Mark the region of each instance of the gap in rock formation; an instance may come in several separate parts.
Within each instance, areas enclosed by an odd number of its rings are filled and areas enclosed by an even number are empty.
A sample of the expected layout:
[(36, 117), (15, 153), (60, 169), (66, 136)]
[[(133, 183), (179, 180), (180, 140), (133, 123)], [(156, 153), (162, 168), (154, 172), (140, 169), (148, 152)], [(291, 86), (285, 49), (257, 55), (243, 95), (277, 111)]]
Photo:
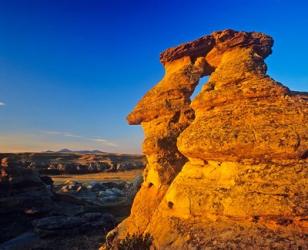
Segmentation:
[(203, 86), (208, 82), (209, 76), (210, 75), (208, 75), (201, 77), (199, 80), (199, 82), (195, 89), (190, 98), (191, 101), (193, 101), (193, 100), (201, 91)]

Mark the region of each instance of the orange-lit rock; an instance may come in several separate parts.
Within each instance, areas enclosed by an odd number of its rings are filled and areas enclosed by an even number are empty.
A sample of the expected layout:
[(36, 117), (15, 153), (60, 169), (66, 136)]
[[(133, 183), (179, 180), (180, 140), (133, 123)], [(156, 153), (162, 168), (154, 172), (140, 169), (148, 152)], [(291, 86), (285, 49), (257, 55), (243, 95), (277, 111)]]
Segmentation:
[(266, 67), (262, 58), (252, 48), (236, 48), (224, 53), (220, 64), (211, 75), (208, 82), (192, 103), (192, 107), (197, 115), (194, 121), (178, 139), (178, 149), (188, 157), (208, 160), (235, 161), (245, 159), (250, 159), (260, 162), (284, 159), (303, 159), (308, 147), (308, 136), (307, 96), (296, 95), (283, 86), (273, 80), (265, 74)]
[(118, 233), (121, 234), (121, 229), (124, 228), (124, 236), (128, 231), (132, 233), (142, 233), (146, 228), (152, 216), (159, 204), (170, 184), (181, 169), (184, 164), (187, 160), (178, 150), (176, 146), (177, 139), (180, 134), (191, 122), (194, 118), (194, 113), (190, 106), (190, 97), (202, 74), (203, 70), (199, 62), (192, 63), (188, 56), (170, 63), (166, 64), (166, 76), (153, 89), (149, 91), (137, 105), (133, 112), (128, 117), (129, 124), (141, 124), (144, 130), (145, 136), (145, 140), (143, 146), (143, 151), (147, 158), (148, 163), (144, 173), (144, 182), (136, 197), (132, 208), (131, 215), (119, 228)]
[[(166, 73), (163, 79), (142, 98), (128, 118), (129, 124), (141, 124), (145, 132), (144, 151), (148, 160), (148, 165), (145, 171), (145, 181), (134, 202), (130, 217), (118, 226), (107, 239), (115, 244), (128, 233), (142, 233), (149, 232), (154, 238), (154, 246), (159, 249), (240, 249), (258, 248), (295, 249), (307, 246), (308, 194), (307, 178), (308, 174), (308, 93), (295, 93), (266, 75), (266, 66), (263, 59), (271, 53), (273, 41), (270, 37), (262, 33), (225, 30), (167, 50), (161, 54), (161, 61), (165, 67)], [(190, 97), (200, 78), (205, 75), (211, 76), (197, 97), (190, 103)]]

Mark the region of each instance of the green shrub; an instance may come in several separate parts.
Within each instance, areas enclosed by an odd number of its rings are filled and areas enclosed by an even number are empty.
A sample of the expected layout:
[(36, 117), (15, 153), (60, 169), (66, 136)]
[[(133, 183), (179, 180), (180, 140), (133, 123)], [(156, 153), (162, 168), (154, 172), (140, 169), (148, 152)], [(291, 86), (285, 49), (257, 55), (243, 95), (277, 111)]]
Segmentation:
[(128, 234), (125, 239), (121, 240), (118, 246), (118, 249), (121, 250), (149, 250), (153, 240), (152, 236), (148, 233), (144, 234), (146, 235), (140, 235), (134, 234), (132, 235)]

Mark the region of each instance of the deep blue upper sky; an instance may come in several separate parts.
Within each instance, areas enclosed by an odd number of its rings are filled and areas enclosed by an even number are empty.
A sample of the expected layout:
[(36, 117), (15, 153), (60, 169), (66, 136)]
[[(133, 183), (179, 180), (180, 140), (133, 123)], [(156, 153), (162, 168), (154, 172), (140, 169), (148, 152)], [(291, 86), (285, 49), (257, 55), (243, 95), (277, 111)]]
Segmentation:
[(275, 43), (272, 54), (267, 60), (269, 74), (275, 79), (282, 82), (293, 90), (308, 91), (308, 45), (308, 1), (259, 0), (255, 1), (229, 1), (225, 0), (213, 1), (121, 0), (80, 0), (26, 0), (0, 0), (0, 151), (31, 151), (62, 148), (85, 149), (96, 148), (107, 151), (128, 152), (140, 152), (143, 135), (141, 128), (137, 126), (133, 127), (126, 124), (125, 118), (143, 94), (159, 81), (163, 74), (163, 69), (159, 61), (159, 53), (167, 48), (215, 31), (228, 28), (239, 30), (264, 32), (274, 37)]

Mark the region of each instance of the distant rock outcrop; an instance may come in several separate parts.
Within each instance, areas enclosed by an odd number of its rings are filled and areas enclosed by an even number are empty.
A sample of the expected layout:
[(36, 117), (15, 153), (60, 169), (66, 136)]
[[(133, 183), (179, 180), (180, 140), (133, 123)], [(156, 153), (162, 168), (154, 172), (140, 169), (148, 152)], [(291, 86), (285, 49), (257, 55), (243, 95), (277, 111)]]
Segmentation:
[[(128, 117), (129, 124), (141, 124), (145, 133), (143, 148), (148, 161), (144, 174), (144, 182), (134, 201), (130, 216), (109, 234), (108, 242), (115, 244), (129, 233), (150, 233), (154, 239), (154, 245), (159, 249), (235, 249), (259, 248), (294, 249), (307, 247), (308, 217), (307, 186), (308, 166), (308, 93), (295, 93), (267, 76), (264, 60), (271, 52), (273, 41), (271, 37), (261, 33), (224, 30), (167, 50), (161, 54), (161, 59), (166, 71), (164, 78), (145, 95)], [(211, 75), (199, 94), (191, 103), (190, 98), (201, 76)]]
[(38, 171), (42, 174), (52, 175), (65, 174), (79, 174), (103, 172), (113, 172), (130, 170), (135, 169), (142, 169), (146, 163), (144, 156), (140, 155), (119, 154), (96, 151), (72, 151), (67, 149), (63, 149), (57, 152), (48, 151), (50, 152), (32, 153), (0, 153), (0, 158), (7, 158), (16, 165), (29, 169), (33, 169)]

